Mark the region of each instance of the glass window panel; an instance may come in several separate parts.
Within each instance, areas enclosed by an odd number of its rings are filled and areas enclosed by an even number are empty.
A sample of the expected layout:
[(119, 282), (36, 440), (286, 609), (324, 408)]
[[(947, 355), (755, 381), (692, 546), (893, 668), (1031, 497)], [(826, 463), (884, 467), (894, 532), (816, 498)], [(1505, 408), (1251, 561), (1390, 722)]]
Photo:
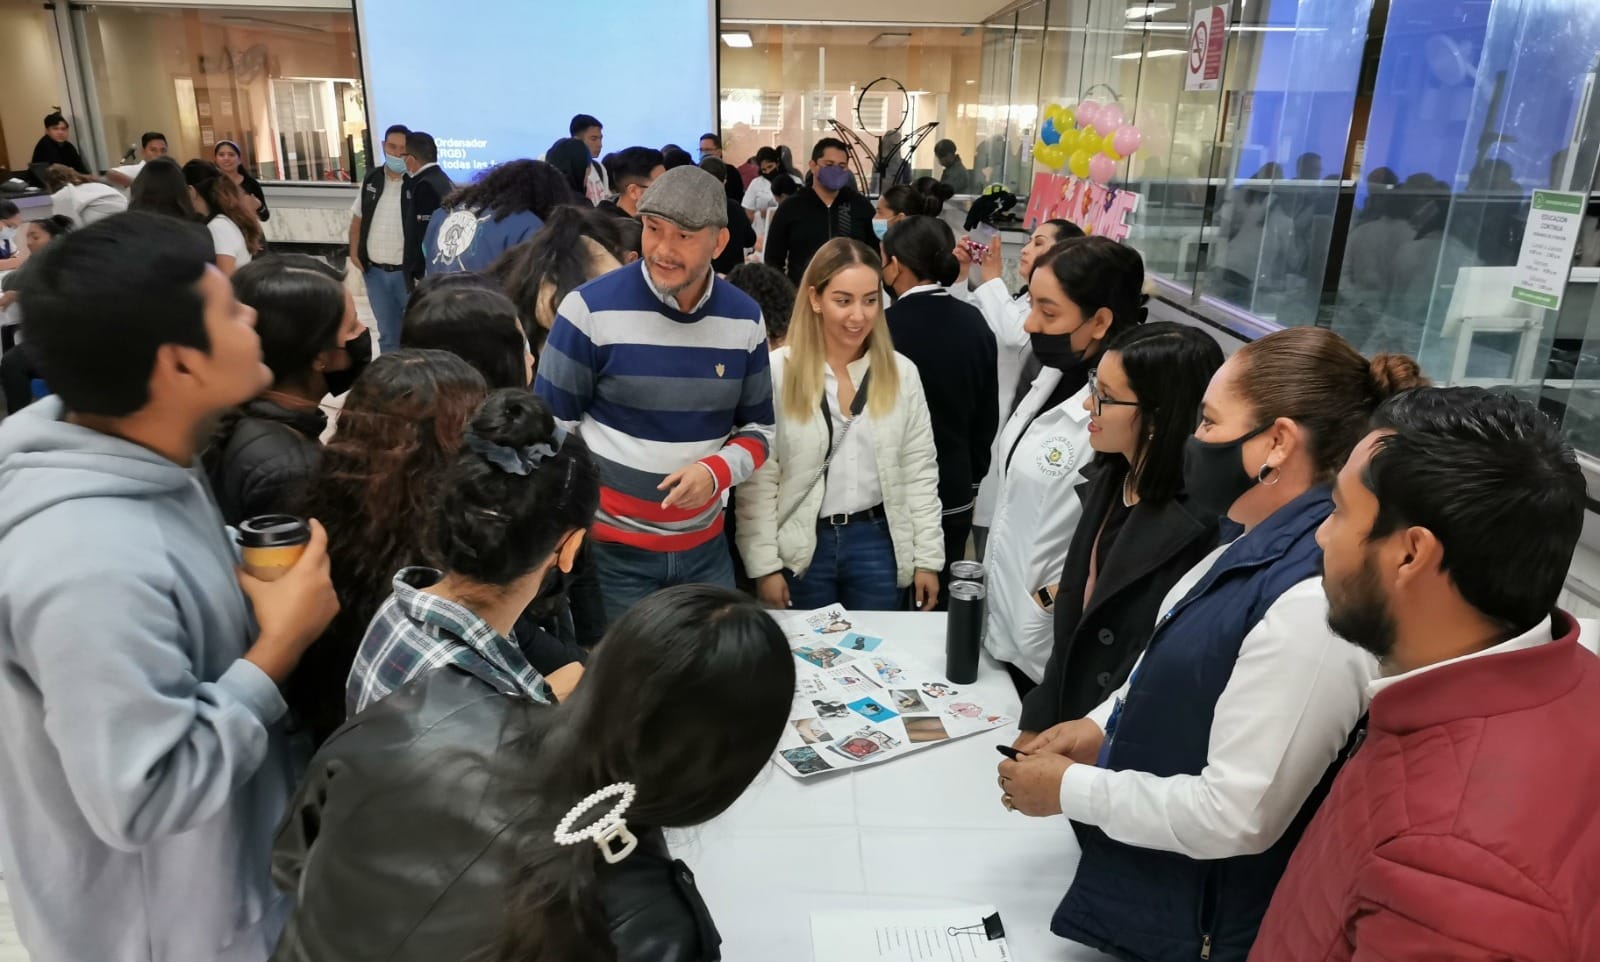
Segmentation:
[[(970, 166), (978, 139), (980, 116), (977, 81), (984, 56), (983, 37), (977, 30), (957, 27), (834, 25), (789, 25), (728, 21), (723, 30), (750, 33), (751, 47), (719, 49), (725, 156), (740, 164), (762, 146), (789, 146), (798, 169), (804, 173), (815, 141), (836, 134), (830, 121), (837, 120), (879, 155), (897, 149), (893, 135), (884, 144), (883, 135), (904, 120), (900, 139), (908, 139), (921, 127), (936, 120), (939, 124), (916, 148), (906, 177), (939, 173), (933, 147), (943, 137), (955, 139), (964, 162)], [(857, 153), (863, 170), (871, 167), (864, 150)], [(905, 97), (892, 82), (873, 83), (886, 77), (905, 86)]]
[(352, 12), (279, 10), (253, 7), (207, 8), (95, 6), (83, 11), (87, 46), (104, 137), (116, 162), (131, 158), (143, 131), (165, 132), (174, 158), (210, 157), (218, 140), (236, 141), (242, 148), (246, 165), (261, 180), (351, 182), (365, 174), (365, 115)]
[(1205, 293), (1281, 325), (1315, 323), (1321, 297), (1372, 0), (1265, 0), (1249, 4), (1230, 32), (1224, 83), (1221, 149), (1227, 182), (1218, 185), (1203, 283)]

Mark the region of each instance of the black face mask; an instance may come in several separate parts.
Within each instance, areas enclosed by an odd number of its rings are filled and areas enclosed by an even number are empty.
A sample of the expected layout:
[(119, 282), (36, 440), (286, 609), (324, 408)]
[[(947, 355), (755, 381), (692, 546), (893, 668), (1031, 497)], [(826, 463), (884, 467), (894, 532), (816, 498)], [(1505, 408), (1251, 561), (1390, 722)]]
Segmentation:
[(1085, 358), (1084, 352), (1076, 348), (1071, 341), (1076, 331), (1070, 333), (1052, 334), (1039, 332), (1030, 334), (1030, 343), (1035, 357), (1045, 366), (1061, 370), (1067, 370), (1083, 362)]
[(1245, 443), (1263, 433), (1270, 427), (1270, 423), (1233, 440), (1216, 443), (1207, 443), (1191, 437), (1186, 441), (1183, 465), (1185, 492), (1195, 507), (1208, 514), (1224, 516), (1235, 502), (1261, 480), (1243, 468), (1241, 449)]
[(370, 332), (364, 331), (361, 335), (343, 345), (342, 348), (351, 361), (350, 367), (342, 370), (324, 372), (324, 377), (329, 393), (336, 396), (347, 393), (361, 373), (372, 360), (372, 338)]

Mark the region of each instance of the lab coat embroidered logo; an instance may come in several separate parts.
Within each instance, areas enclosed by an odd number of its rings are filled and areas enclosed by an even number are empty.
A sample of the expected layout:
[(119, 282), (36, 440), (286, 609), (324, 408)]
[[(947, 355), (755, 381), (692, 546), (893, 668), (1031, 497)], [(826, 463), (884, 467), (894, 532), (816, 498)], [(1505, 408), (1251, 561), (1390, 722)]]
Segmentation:
[(1037, 466), (1043, 475), (1050, 478), (1056, 478), (1066, 475), (1073, 463), (1073, 449), (1069, 439), (1064, 436), (1055, 436), (1044, 441), (1036, 458)]
[(726, 367), (722, 362), (715, 365), (715, 373), (720, 379), (725, 375)]

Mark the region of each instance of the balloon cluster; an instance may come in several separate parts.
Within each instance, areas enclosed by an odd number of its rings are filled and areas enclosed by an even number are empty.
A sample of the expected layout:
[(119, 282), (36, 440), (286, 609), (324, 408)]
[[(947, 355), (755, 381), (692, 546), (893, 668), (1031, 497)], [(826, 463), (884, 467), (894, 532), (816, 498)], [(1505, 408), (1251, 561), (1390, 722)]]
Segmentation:
[(1044, 120), (1033, 148), (1033, 156), (1037, 162), (1053, 170), (1065, 168), (1078, 178), (1086, 178), (1103, 187), (1115, 174), (1116, 163), (1139, 149), (1143, 136), (1138, 127), (1128, 123), (1123, 108), (1115, 103), (1102, 103), (1087, 98), (1075, 107), (1051, 103), (1043, 111)]

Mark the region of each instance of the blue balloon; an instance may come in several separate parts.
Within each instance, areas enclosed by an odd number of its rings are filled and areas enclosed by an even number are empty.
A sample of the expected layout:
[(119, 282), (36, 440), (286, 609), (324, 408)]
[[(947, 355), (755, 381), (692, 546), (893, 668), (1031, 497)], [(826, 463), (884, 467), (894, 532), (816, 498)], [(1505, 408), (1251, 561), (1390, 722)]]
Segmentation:
[(1040, 130), (1039, 137), (1048, 145), (1054, 146), (1060, 142), (1061, 136), (1059, 132), (1056, 128), (1053, 119), (1049, 119), (1045, 121)]

